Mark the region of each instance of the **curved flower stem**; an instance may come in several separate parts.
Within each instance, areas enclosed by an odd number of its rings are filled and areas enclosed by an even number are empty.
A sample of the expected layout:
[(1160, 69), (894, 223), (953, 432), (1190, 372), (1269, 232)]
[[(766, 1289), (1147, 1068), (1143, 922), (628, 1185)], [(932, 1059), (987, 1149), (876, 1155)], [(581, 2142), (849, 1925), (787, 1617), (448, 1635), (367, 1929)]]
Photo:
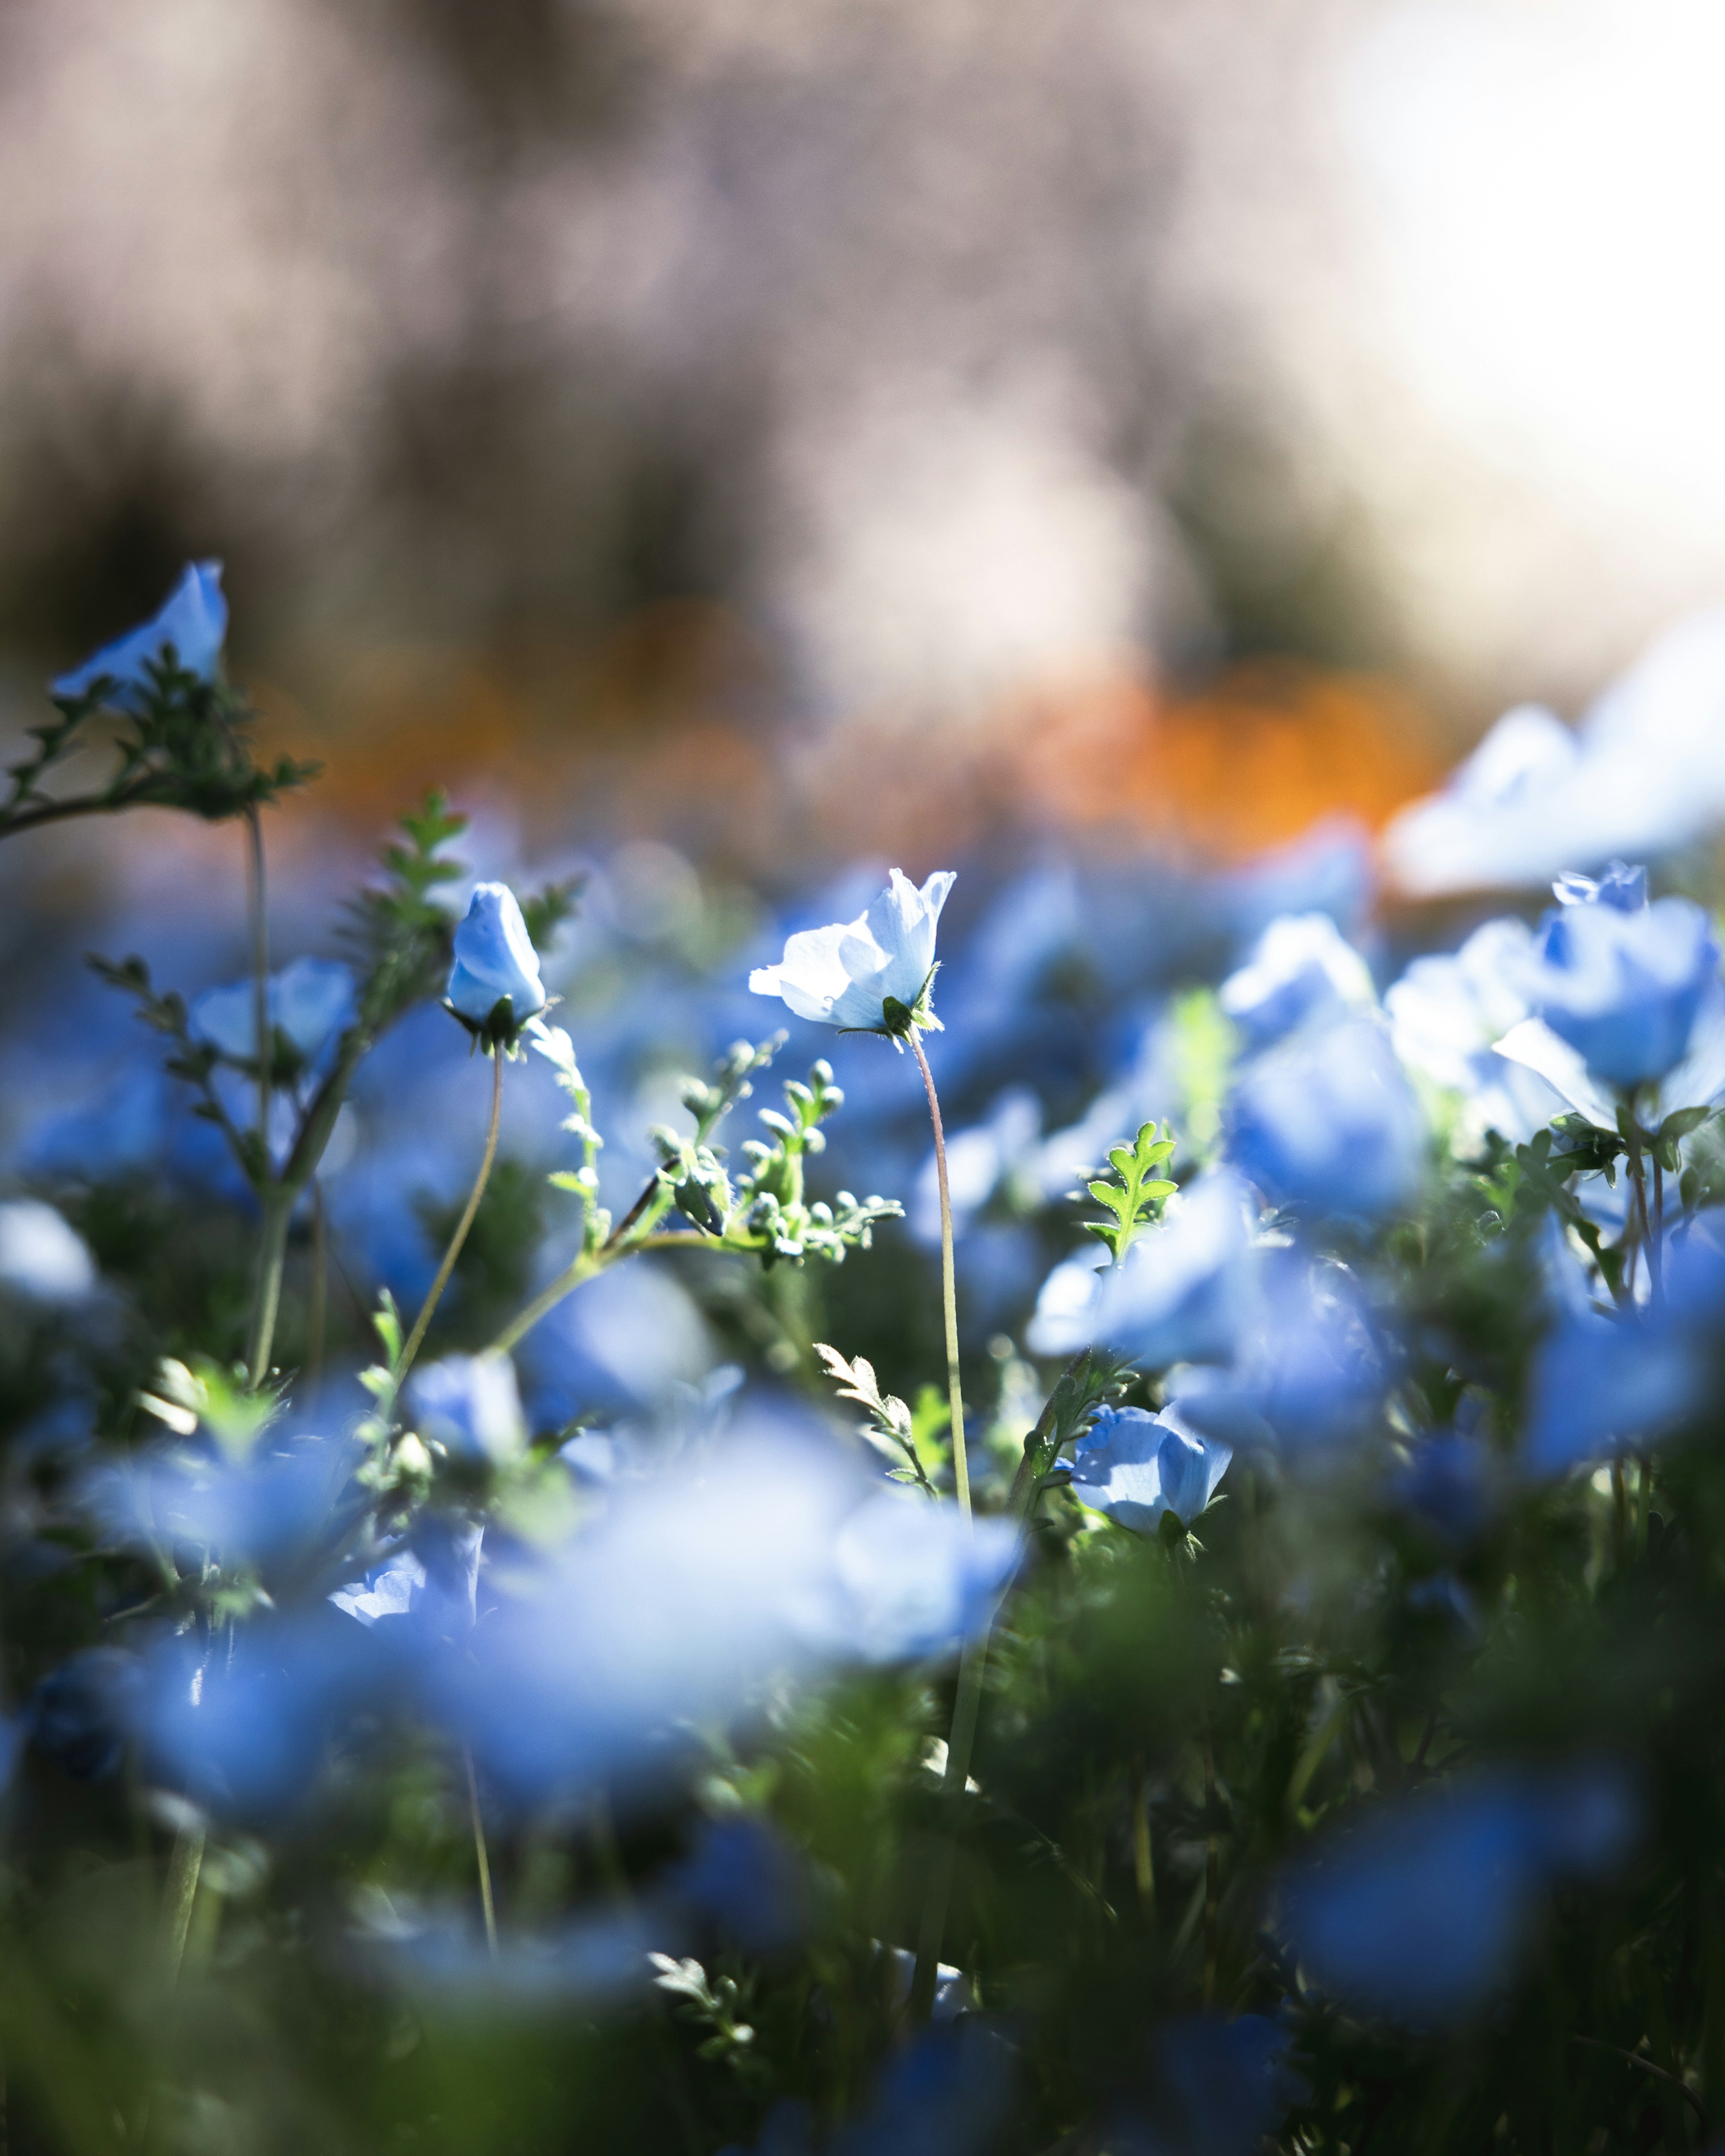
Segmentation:
[(1144, 1753), (1141, 1749), (1132, 1755), (1129, 1776), (1129, 1799), (1132, 1820), (1134, 1879), (1140, 1908), (1147, 1923), (1153, 1927), (1156, 1920), (1155, 1887), (1147, 1782)]
[(198, 1892), (207, 1831), (202, 1822), (182, 1829), (176, 1839), (171, 1859), (166, 1901), (167, 1979), (170, 1989), (177, 1983), (184, 1954)]
[(273, 1182), (266, 1185), (261, 1195), (263, 1220), (257, 1276), (246, 1357), (249, 1382), (254, 1390), (268, 1373), (278, 1312), (287, 1240), (297, 1188)]
[(500, 1128), (503, 1057), (501, 1049), (493, 1049), (494, 1084), (490, 1123), (483, 1156), (469, 1199), (393, 1373), (394, 1392), (398, 1394), (415, 1358), (474, 1221), (494, 1163)]
[(487, 1353), (506, 1353), (567, 1295), (624, 1256), (644, 1250), (677, 1246), (721, 1248), (716, 1240), (696, 1235), (666, 1234), (661, 1236), (652, 1232), (670, 1202), (670, 1191), (656, 1175), (647, 1185), (628, 1213), (597, 1249), (584, 1250), (563, 1272), (557, 1276), (487, 1345)]
[(954, 1465), (958, 1505), (968, 1522), (972, 1510), (963, 1412), (957, 1317), (953, 1232), (946, 1152), (941, 1113), (932, 1076), (916, 1028), (908, 1028), (910, 1044), (921, 1071), (931, 1111), (936, 1158), (942, 1225), (942, 1291)]
[(495, 1960), (499, 1952), (497, 1929), (487, 1845), (479, 1800), (475, 1766), (470, 1746), (463, 1745), (463, 1756), (470, 1800), (470, 1816), (476, 1856), (483, 1915), (490, 1954)]

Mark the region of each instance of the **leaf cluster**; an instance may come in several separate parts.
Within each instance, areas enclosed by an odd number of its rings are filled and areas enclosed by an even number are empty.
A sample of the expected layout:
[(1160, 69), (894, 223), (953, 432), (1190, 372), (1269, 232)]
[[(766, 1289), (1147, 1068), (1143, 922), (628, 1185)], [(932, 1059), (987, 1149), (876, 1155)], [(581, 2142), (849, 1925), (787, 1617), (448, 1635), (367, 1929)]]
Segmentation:
[(1117, 1265), (1142, 1229), (1155, 1222), (1163, 1201), (1176, 1189), (1175, 1183), (1154, 1174), (1173, 1155), (1176, 1144), (1167, 1126), (1150, 1122), (1142, 1125), (1133, 1142), (1111, 1147), (1107, 1156), (1111, 1174), (1089, 1181), (1086, 1187), (1091, 1197), (1102, 1205), (1109, 1217), (1101, 1220), (1086, 1220), (1082, 1225), (1106, 1245)]
[[(36, 745), (33, 753), (10, 767), (11, 789), (0, 808), (0, 838), (47, 823), (146, 805), (177, 808), (214, 823), (251, 811), (306, 784), (321, 769), (318, 763), (283, 757), (267, 767), (254, 761), (246, 727), (254, 713), (226, 684), (210, 682), (178, 666), (171, 650), (149, 666), (147, 690), (136, 708), (119, 708), (110, 701), (116, 684), (104, 678), (79, 697), (54, 698), (56, 718), (28, 730)], [(56, 796), (44, 784), (50, 773), (87, 739), (91, 721), (102, 711), (116, 712), (119, 723), (111, 742), (115, 761), (104, 783), (82, 793)]]
[(889, 1480), (915, 1484), (932, 1498), (938, 1494), (923, 1465), (916, 1443), (915, 1423), (911, 1409), (901, 1398), (881, 1392), (871, 1363), (860, 1356), (849, 1362), (831, 1346), (817, 1342), (814, 1351), (839, 1388), (839, 1397), (855, 1400), (867, 1409), (871, 1420), (862, 1430), (869, 1442), (896, 1462), (889, 1471)]

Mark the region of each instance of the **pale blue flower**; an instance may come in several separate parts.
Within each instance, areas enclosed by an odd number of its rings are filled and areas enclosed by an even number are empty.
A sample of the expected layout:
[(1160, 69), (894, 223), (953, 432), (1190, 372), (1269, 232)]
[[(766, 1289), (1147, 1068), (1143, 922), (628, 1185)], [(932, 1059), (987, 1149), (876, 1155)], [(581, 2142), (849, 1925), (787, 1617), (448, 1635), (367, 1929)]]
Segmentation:
[(1016, 1527), (1001, 1517), (965, 1519), (954, 1507), (891, 1490), (864, 1503), (845, 1522), (833, 1542), (831, 1569), (819, 1596), (804, 1608), (801, 1621), (805, 1637), (826, 1652), (883, 1663), (951, 1652), (988, 1626), (1019, 1563), (1021, 1548)]
[(228, 624), (228, 608), (221, 589), (222, 563), (208, 560), (187, 565), (167, 601), (154, 618), (100, 649), (80, 665), (51, 682), (53, 695), (68, 699), (84, 696), (104, 678), (112, 684), (106, 699), (118, 709), (141, 710), (151, 691), (150, 669), (163, 660), (171, 646), (178, 667), (207, 682), (215, 680)]
[(50, 1306), (72, 1305), (86, 1300), (95, 1290), (97, 1276), (95, 1262), (84, 1240), (54, 1207), (35, 1199), (18, 1199), (0, 1203), (0, 1286), (27, 1300)]
[(1312, 1986), (1353, 2011), (1418, 2027), (1451, 2025), (1486, 2005), (1516, 1972), (1553, 1884), (1606, 1875), (1622, 1864), (1638, 1837), (1641, 1811), (1637, 1789), (1622, 1767), (1604, 1759), (1537, 1774), (1487, 1768), (1453, 1784), (1385, 1804), (1357, 1829), (1343, 1831), (1284, 1876), (1280, 1922)]
[(897, 1029), (885, 1007), (890, 1000), (910, 1012), (917, 1010), (934, 968), (937, 925), (957, 872), (936, 871), (919, 890), (895, 867), (889, 886), (856, 921), (799, 932), (789, 937), (780, 964), (752, 971), (748, 986), (754, 993), (781, 997), (798, 1016), (847, 1029), (893, 1032)]
[(1630, 913), (1640, 911), (1648, 902), (1647, 875), (1645, 866), (1613, 860), (1598, 879), (1572, 870), (1563, 871), (1553, 880), (1553, 893), (1561, 904), (1604, 904)]
[(1707, 914), (1686, 898), (1670, 897), (1632, 911), (1617, 901), (1568, 904), (1548, 916), (1529, 993), (1536, 1015), (1580, 1055), (1590, 1073), (1611, 1086), (1630, 1086), (1664, 1076), (1685, 1057), (1706, 993), (1717, 981), (1719, 953)]
[[(295, 961), (268, 980), (265, 1016), (271, 1030), (280, 1034), (301, 1063), (313, 1065), (330, 1042), (352, 1024), (357, 1014), (354, 976), (346, 964), (305, 957)], [(255, 988), (253, 980), (244, 979), (203, 992), (189, 1006), (187, 1029), (191, 1037), (234, 1062), (244, 1063), (255, 1060)]]
[(1156, 1415), (1140, 1409), (1123, 1408), (1101, 1413), (1074, 1448), (1071, 1471), (1074, 1495), (1086, 1506), (1141, 1535), (1156, 1533), (1164, 1514), (1171, 1512), (1182, 1526), (1189, 1527), (1209, 1505), (1233, 1455), (1230, 1445), (1191, 1430), (1172, 1409)]
[(1395, 1052), (1404, 1065), (1461, 1096), (1468, 1108), (1467, 1127), (1459, 1136), (1463, 1147), (1474, 1146), (1493, 1128), (1512, 1142), (1524, 1142), (1572, 1104), (1558, 1086), (1533, 1067), (1498, 1052), (1498, 1045), (1531, 1017), (1527, 988), (1535, 965), (1533, 932), (1525, 921), (1512, 917), (1488, 921), (1472, 932), (1455, 952), (1417, 957), (1384, 996)]
[(1307, 1022), (1336, 1019), (1373, 1002), (1373, 983), (1363, 959), (1345, 940), (1327, 913), (1286, 915), (1271, 921), (1258, 940), (1248, 961), (1224, 980), (1218, 994), (1222, 1010), (1242, 1032), (1250, 1048), (1261, 1049)]
[(409, 1381), (407, 1394), (418, 1432), (426, 1440), (440, 1445), (453, 1460), (501, 1465), (519, 1456), (526, 1446), (526, 1434), (514, 1368), (507, 1354), (488, 1353), (476, 1356), (452, 1355), (418, 1370)]
[(457, 1014), (479, 1029), (486, 1026), (499, 1003), (507, 998), (510, 1027), (516, 1027), (546, 1008), (547, 998), (539, 972), (539, 963), (516, 897), (505, 884), (490, 881), (475, 886), (467, 914), (456, 930), (454, 941), (455, 963), (448, 983), (447, 998)]
[(1380, 1026), (1363, 1017), (1292, 1040), (1267, 1053), (1241, 1073), (1224, 1108), (1224, 1132), (1229, 1158), (1255, 1183), (1276, 1202), (1329, 1213), (1378, 1218), (1410, 1202), (1420, 1184), (1428, 1134), (1423, 1113)]

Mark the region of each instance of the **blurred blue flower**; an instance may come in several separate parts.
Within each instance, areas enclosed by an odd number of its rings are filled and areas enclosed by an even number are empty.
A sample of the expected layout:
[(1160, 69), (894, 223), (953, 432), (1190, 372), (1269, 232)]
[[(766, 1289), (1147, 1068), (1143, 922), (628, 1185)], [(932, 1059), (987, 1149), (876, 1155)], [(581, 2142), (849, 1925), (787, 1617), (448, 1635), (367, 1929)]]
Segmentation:
[(1520, 1459), (1529, 1475), (1545, 1478), (1611, 1455), (1630, 1445), (1654, 1443), (1702, 1409), (1713, 1391), (1719, 1327), (1725, 1317), (1725, 1254), (1702, 1224), (1666, 1241), (1662, 1296), (1640, 1306), (1609, 1312), (1590, 1306), (1567, 1311), (1538, 1346), (1531, 1362)]
[(1014, 2076), (1013, 2053), (1004, 2038), (979, 2015), (967, 2015), (947, 2025), (925, 2030), (891, 2060), (863, 2115), (840, 2130), (830, 2143), (830, 2156), (979, 2156), (993, 2145), (1010, 2105)]
[(1496, 1052), (1497, 1043), (1529, 1018), (1528, 987), (1534, 965), (1532, 931), (1520, 919), (1507, 918), (1485, 922), (1453, 953), (1416, 957), (1384, 996), (1395, 1052), (1404, 1064), (1463, 1096), (1471, 1111), (1469, 1137), (1476, 1142), (1491, 1128), (1512, 1142), (1524, 1142), (1573, 1102), (1539, 1071)]
[(1222, 1009), (1239, 1029), (1250, 1049), (1260, 1050), (1308, 1022), (1333, 1020), (1375, 1000), (1371, 976), (1363, 959), (1342, 936), (1327, 913), (1285, 915), (1271, 921), (1259, 938), (1248, 961), (1224, 980), (1218, 994)]
[(1597, 880), (1573, 870), (1563, 871), (1553, 880), (1553, 893), (1562, 904), (1604, 904), (1630, 913), (1640, 911), (1648, 902), (1647, 872), (1645, 866), (1614, 860)]
[(1448, 1433), (1425, 1436), (1415, 1443), (1410, 1460), (1389, 1478), (1392, 1500), (1440, 1541), (1457, 1548), (1476, 1539), (1489, 1519), (1495, 1495), (1491, 1453), (1479, 1438)]
[(1289, 1453), (1322, 1455), (1344, 1446), (1362, 1433), (1380, 1406), (1389, 1378), (1378, 1327), (1352, 1275), (1339, 1265), (1316, 1263), (1296, 1248), (1264, 1248), (1253, 1253), (1250, 1316), (1243, 1324), (1236, 1357), (1224, 1368), (1195, 1366), (1177, 1370), (1168, 1383), (1169, 1399), (1192, 1429), (1234, 1446), (1275, 1445)]
[(1020, 1544), (1017, 1529), (1004, 1518), (985, 1517), (967, 1522), (955, 1507), (892, 1489), (867, 1500), (845, 1520), (833, 1540), (831, 1565), (816, 1594), (800, 1608), (800, 1625), (809, 1643), (832, 1656), (880, 1663), (948, 1653), (987, 1628), (1019, 1561)]
[(933, 968), (937, 921), (956, 875), (952, 870), (936, 871), (919, 891), (895, 867), (888, 888), (855, 921), (803, 932), (790, 937), (780, 964), (751, 972), (749, 988), (757, 994), (781, 997), (798, 1016), (847, 1029), (890, 1031), (883, 1006), (889, 998), (912, 1011), (918, 1006)]
[(1548, 1889), (1559, 1880), (1599, 1877), (1618, 1868), (1631, 1853), (1642, 1821), (1638, 1788), (1624, 1767), (1603, 1758), (1542, 1771), (1491, 1768), (1383, 1806), (1355, 1829), (1345, 1829), (1283, 1876), (1280, 1924), (1315, 1989), (1353, 2012), (1420, 2028), (1454, 2025), (1484, 2006), (1511, 1980), (1536, 1928)]
[(54, 1207), (33, 1199), (0, 1202), (0, 1290), (8, 1290), (27, 1301), (49, 1306), (63, 1306), (86, 1301), (97, 1286), (95, 1260), (84, 1240)]
[(1193, 2015), (1164, 2024), (1157, 2035), (1152, 2056), (1157, 2096), (1153, 2111), (1127, 2106), (1109, 2123), (1106, 2147), (1122, 2156), (1255, 2156), (1266, 2137), (1275, 2132), (1291, 2104), (1307, 2095), (1307, 2085), (1289, 2062), (1293, 2041), (1288, 2028), (1267, 2016), (1245, 2014), (1230, 2021), (1209, 2015)]
[(1719, 955), (1707, 913), (1690, 900), (1670, 897), (1630, 911), (1618, 901), (1568, 904), (1548, 916), (1529, 996), (1537, 1015), (1581, 1055), (1590, 1073), (1614, 1086), (1630, 1086), (1663, 1076), (1684, 1058), (1704, 993), (1717, 979)]
[(76, 668), (54, 680), (50, 686), (56, 697), (70, 698), (85, 695), (101, 679), (114, 684), (108, 698), (117, 708), (133, 711), (141, 708), (150, 691), (149, 670), (172, 646), (179, 667), (206, 681), (214, 680), (228, 626), (228, 607), (221, 589), (222, 563), (208, 560), (187, 565), (163, 606), (152, 619), (102, 648)]
[(145, 1670), (136, 1656), (117, 1647), (80, 1650), (37, 1684), (26, 1707), (24, 1717), (33, 1747), (77, 1779), (104, 1779), (118, 1769), (136, 1722), (145, 1689)]
[(452, 1460), (501, 1465), (521, 1455), (527, 1440), (514, 1367), (507, 1355), (488, 1353), (475, 1356), (453, 1355), (418, 1370), (408, 1382), (408, 1400), (420, 1437), (442, 1446)]
[(1074, 1448), (1071, 1469), (1074, 1495), (1084, 1504), (1135, 1532), (1154, 1534), (1164, 1513), (1172, 1512), (1183, 1526), (1189, 1527), (1206, 1508), (1233, 1455), (1228, 1444), (1189, 1431), (1171, 1408), (1158, 1416), (1137, 1408), (1108, 1409), (1099, 1414)]
[[(315, 1066), (326, 1047), (353, 1023), (357, 1012), (352, 970), (341, 963), (300, 957), (270, 978), (267, 985), (267, 1024), (285, 1039), (300, 1064)], [(187, 1028), (192, 1039), (212, 1047), (229, 1060), (242, 1063), (255, 1060), (255, 984), (248, 978), (205, 991), (191, 1002)]]
[(80, 1507), (108, 1541), (138, 1551), (188, 1552), (198, 1565), (208, 1558), (227, 1565), (295, 1568), (321, 1545), (337, 1547), (342, 1529), (356, 1522), (366, 1500), (351, 1478), (365, 1455), (351, 1441), (309, 1438), (285, 1443), (264, 1442), (246, 1459), (237, 1460), (190, 1448), (149, 1452), (93, 1468), (80, 1487)]
[(745, 1953), (755, 1956), (775, 1955), (797, 1945), (808, 1931), (813, 1905), (813, 1881), (804, 1858), (770, 1822), (758, 1817), (742, 1815), (701, 1822), (690, 1856), (670, 1870), (665, 1884), (677, 1903), (716, 1926)]
[(1428, 1133), (1421, 1110), (1380, 1026), (1368, 1018), (1337, 1024), (1312, 1037), (1299, 1036), (1271, 1050), (1240, 1074), (1224, 1107), (1224, 1132), (1228, 1157), (1266, 1194), (1281, 1204), (1337, 1214), (1375, 1218), (1396, 1210), (1411, 1199), (1419, 1187)]
[(517, 1026), (544, 1009), (547, 999), (535, 952), (517, 901), (506, 885), (488, 881), (475, 887), (467, 914), (454, 932), (454, 961), (447, 988), (448, 1000), (459, 1015), (476, 1027), (485, 1027), (499, 1001), (508, 998), (512, 1024)]
[[(951, 1132), (946, 1143), (948, 1183), (955, 1235), (962, 1238), (1001, 1184), (1029, 1173), (1040, 1132), (1041, 1112), (1036, 1096), (1024, 1087), (1014, 1087), (996, 1099), (984, 1122)], [(942, 1231), (937, 1171), (932, 1149), (924, 1160), (908, 1212), (911, 1233), (927, 1247), (938, 1247)]]

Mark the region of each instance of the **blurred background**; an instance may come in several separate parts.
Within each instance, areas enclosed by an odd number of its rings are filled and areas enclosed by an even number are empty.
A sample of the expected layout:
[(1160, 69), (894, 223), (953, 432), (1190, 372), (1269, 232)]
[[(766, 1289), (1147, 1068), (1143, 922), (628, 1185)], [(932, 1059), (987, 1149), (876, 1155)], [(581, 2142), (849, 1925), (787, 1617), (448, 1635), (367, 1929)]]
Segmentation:
[[(1373, 825), (1429, 786), (1507, 703), (1538, 697), (1568, 714), (1669, 619), (1725, 588), (1725, 322), (1713, 269), (1725, 152), (1713, 110), (1725, 20), (1700, 0), (257, 0), (239, 12), (210, 0), (12, 0), (0, 19), (0, 658), (9, 727), (38, 718), (40, 679), (155, 608), (187, 557), (221, 555), (235, 613), (229, 665), (269, 716), (265, 743), (327, 757), (322, 803), (367, 839), (423, 783), (444, 783), (538, 855), (593, 839), (670, 841), (696, 860), (769, 880), (883, 850), (920, 869), (1004, 829), (1059, 827), (1236, 861), (1337, 811)], [(115, 834), (83, 830), (31, 850), (68, 906), (113, 870)]]

